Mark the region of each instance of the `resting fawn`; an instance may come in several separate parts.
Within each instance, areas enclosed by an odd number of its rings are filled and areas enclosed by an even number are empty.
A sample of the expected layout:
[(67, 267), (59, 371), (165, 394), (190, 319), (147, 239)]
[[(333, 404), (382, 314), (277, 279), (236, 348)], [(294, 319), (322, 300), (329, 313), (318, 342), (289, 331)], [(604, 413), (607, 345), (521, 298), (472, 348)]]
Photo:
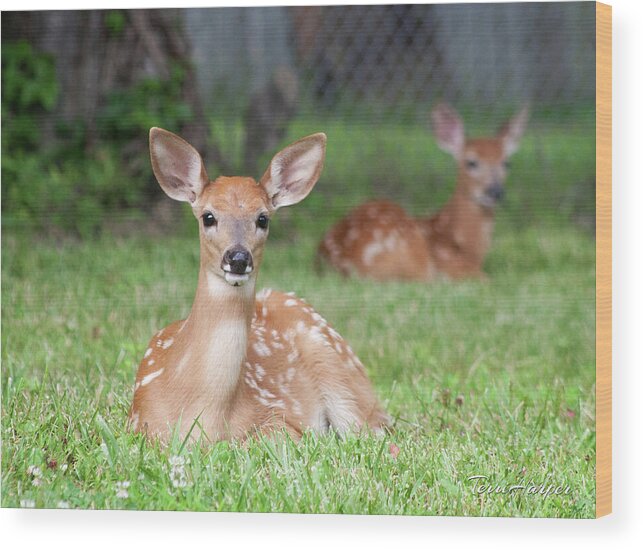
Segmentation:
[(296, 439), (307, 429), (318, 432), (332, 430), (341, 433), (368, 427), (376, 431), (387, 425), (389, 419), (378, 402), (361, 362), (340, 335), (306, 302), (292, 295), (264, 289), (255, 297), (255, 284), (272, 215), (279, 208), (297, 203), (306, 197), (320, 176), (325, 154), (326, 136), (320, 133), (301, 139), (276, 154), (259, 183), (248, 177), (222, 177), (210, 182), (199, 153), (179, 136), (155, 127), (150, 131), (150, 148), (153, 170), (162, 189), (173, 199), (189, 202), (200, 227), (200, 268), (196, 295), (189, 316), (160, 330), (150, 342), (139, 367), (129, 419), (130, 429), (167, 441), (174, 429), (182, 436), (203, 434), (210, 440), (242, 437), (257, 431), (285, 430)]
[(432, 126), (439, 145), (445, 151), (452, 154), (458, 164), (457, 182), (455, 191), (448, 203), (434, 216), (426, 218), (412, 218), (402, 207), (389, 201), (381, 200), (365, 203), (354, 209), (327, 232), (318, 248), (318, 261), (326, 263), (345, 275), (353, 275), (380, 280), (394, 279), (428, 281), (438, 278), (483, 278), (482, 264), (490, 247), (494, 221), (495, 207), (504, 194), (504, 187), (509, 157), (516, 152), (527, 122), (528, 112), (525, 108), (505, 124), (494, 138), (466, 139), (464, 125), (458, 113), (446, 104), (435, 106), (432, 112)]

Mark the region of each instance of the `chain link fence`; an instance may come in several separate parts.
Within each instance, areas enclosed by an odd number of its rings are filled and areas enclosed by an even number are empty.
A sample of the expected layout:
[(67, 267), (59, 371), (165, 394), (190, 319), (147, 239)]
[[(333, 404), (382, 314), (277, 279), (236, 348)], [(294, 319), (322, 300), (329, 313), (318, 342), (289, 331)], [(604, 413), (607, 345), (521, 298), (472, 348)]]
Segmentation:
[(249, 92), (255, 92), (267, 83), (275, 70), (284, 65), (291, 68), (301, 81), (301, 98), (316, 108), (321, 106), (344, 115), (362, 102), (377, 105), (381, 110), (394, 115), (423, 114), (428, 105), (440, 98), (494, 112), (525, 101), (552, 108), (594, 102), (595, 7), (589, 2), (544, 3), (405, 5), (196, 9), (185, 11), (186, 26), (191, 40), (202, 92), (214, 101), (213, 92), (228, 105), (242, 109)]
[[(81, 104), (87, 135), (79, 150), (91, 154), (101, 131), (107, 141), (119, 132), (118, 157), (136, 168), (129, 171), (144, 191), (131, 201), (102, 200), (91, 207), (117, 219), (159, 194), (146, 169), (146, 126), (165, 126), (184, 135), (205, 153), (213, 174), (241, 172), (258, 177), (271, 154), (287, 141), (317, 130), (329, 134), (329, 156), (319, 198), (331, 220), (360, 200), (376, 196), (393, 197), (411, 206), (438, 208), (451, 191), (455, 175), (452, 159), (437, 151), (427, 124), (431, 106), (444, 99), (459, 109), (470, 131), (482, 135), (491, 133), (525, 102), (531, 105), (532, 117), (525, 145), (533, 162), (520, 168), (523, 181), (545, 181), (539, 190), (524, 183), (509, 210), (516, 221), (535, 220), (564, 206), (567, 216), (592, 216), (594, 161), (590, 143), (579, 144), (579, 135), (593, 135), (595, 86), (595, 8), (592, 2), (541, 3), (274, 7), (68, 12), (3, 13), (3, 45), (16, 40), (26, 41), (55, 58), (60, 97), (52, 113), (33, 118), (43, 129), (42, 144), (65, 122), (67, 143), (73, 135), (71, 116)], [(556, 143), (563, 141), (573, 148), (567, 153), (575, 158), (566, 174), (557, 173)], [(182, 63), (183, 88), (176, 96), (164, 95), (176, 63)], [(114, 95), (149, 78), (158, 78), (162, 84), (132, 95)], [(5, 194), (4, 212), (11, 214), (13, 192)], [(12, 125), (12, 116), (3, 116), (3, 135)], [(185, 112), (171, 107), (178, 99), (187, 103)], [(83, 196), (81, 181), (70, 200)], [(93, 50), (101, 53), (90, 63), (84, 63)], [(65, 216), (66, 201), (60, 201)]]

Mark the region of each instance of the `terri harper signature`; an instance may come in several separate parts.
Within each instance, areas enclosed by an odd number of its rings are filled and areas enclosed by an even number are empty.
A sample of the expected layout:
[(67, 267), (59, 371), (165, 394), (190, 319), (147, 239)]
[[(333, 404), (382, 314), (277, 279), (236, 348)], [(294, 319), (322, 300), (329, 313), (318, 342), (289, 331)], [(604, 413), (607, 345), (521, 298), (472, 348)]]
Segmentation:
[(539, 483), (532, 480), (526, 483), (506, 484), (497, 484), (490, 482), (488, 476), (482, 475), (474, 475), (467, 478), (467, 481), (473, 482), (472, 493), (476, 495), (485, 494), (496, 494), (511, 495), (520, 493), (538, 496), (546, 498), (552, 495), (568, 495), (572, 491), (569, 485), (560, 484), (546, 480)]

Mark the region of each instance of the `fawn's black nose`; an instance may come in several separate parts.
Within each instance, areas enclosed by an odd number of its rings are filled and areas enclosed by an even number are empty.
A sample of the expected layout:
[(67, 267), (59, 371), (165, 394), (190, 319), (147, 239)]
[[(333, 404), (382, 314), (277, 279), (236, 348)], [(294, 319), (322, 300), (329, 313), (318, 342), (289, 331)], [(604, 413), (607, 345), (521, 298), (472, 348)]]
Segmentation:
[(246, 248), (239, 246), (228, 249), (224, 254), (221, 266), (224, 271), (239, 275), (250, 273), (253, 269), (253, 262), (251, 253)]
[(485, 194), (496, 202), (500, 201), (504, 198), (505, 192), (504, 186), (501, 184), (495, 183), (486, 190)]

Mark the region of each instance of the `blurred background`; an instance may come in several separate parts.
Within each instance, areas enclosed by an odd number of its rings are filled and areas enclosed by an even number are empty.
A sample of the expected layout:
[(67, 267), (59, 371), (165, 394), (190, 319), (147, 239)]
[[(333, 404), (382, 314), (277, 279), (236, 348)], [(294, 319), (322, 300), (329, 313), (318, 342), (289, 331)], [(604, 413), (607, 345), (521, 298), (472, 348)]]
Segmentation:
[(223, 8), (219, 9), (2, 12), (2, 225), (11, 232), (88, 238), (107, 233), (175, 231), (191, 226), (186, 210), (166, 199), (153, 179), (146, 145), (149, 127), (160, 126), (180, 134), (204, 154), (211, 179), (222, 173), (260, 176), (270, 158), (282, 145), (312, 132), (325, 131), (330, 139), (325, 171), (315, 192), (299, 208), (283, 213), (277, 239), (301, 230), (318, 236), (348, 209), (371, 197), (390, 197), (418, 214), (436, 210), (449, 197), (455, 182), (455, 162), (438, 149), (428, 127), (429, 110), (438, 100), (446, 100), (459, 110), (471, 135), (490, 135), (527, 101), (533, 113), (523, 145), (514, 160), (501, 222), (515, 228), (538, 224), (570, 225), (591, 233), (594, 229), (595, 7), (591, 2), (560, 3)]

